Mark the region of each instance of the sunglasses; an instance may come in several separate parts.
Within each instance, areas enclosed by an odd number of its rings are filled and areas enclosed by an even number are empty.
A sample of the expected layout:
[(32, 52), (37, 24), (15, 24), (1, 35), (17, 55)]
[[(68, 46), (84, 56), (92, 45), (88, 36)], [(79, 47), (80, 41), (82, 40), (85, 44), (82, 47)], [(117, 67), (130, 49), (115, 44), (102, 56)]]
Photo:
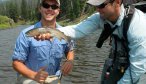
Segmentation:
[(60, 7), (54, 4), (55, 5), (49, 5), (48, 3), (44, 2), (41, 4), (42, 7), (47, 9), (51, 7), (51, 9), (53, 9), (54, 10), (59, 8)]
[(110, 1), (105, 3), (105, 2), (95, 7), (101, 9), (105, 8), (105, 6), (109, 3), (113, 3), (115, 1), (113, 0)]
[(103, 3), (95, 7), (101, 9), (105, 8), (105, 6), (109, 3)]

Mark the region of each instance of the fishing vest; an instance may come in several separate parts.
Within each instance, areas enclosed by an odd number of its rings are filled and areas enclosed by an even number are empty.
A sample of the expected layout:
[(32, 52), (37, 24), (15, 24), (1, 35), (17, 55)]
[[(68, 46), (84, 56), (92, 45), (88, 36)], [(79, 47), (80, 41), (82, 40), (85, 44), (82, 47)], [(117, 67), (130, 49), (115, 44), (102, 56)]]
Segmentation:
[[(101, 48), (105, 40), (109, 37), (111, 37), (112, 41), (110, 42), (113, 42), (114, 46), (114, 50), (113, 48), (113, 44), (112, 47), (109, 57), (111, 60), (112, 58), (111, 65), (107, 67), (109, 68), (107, 69), (112, 70), (110, 69), (118, 71), (121, 73), (120, 77), (122, 77), (125, 71), (129, 66), (130, 70), (130, 73), (131, 83), (134, 84), (133, 81), (131, 71), (129, 59), (129, 50), (128, 45), (129, 43), (127, 37), (127, 32), (129, 28), (131, 21), (132, 18), (135, 11), (135, 7), (133, 6), (129, 6), (125, 7), (125, 12), (126, 12), (121, 25), (123, 31), (122, 32), (122, 37), (117, 36), (120, 34), (116, 33), (115, 32), (116, 28), (118, 30), (116, 25), (114, 28), (111, 28), (109, 24), (104, 24), (104, 28), (103, 31), (102, 31), (100, 36), (96, 45), (97, 48)], [(121, 46), (119, 47), (122, 49), (118, 50), (119, 46), (119, 44), (118, 43), (120, 43)]]
[[(135, 10), (135, 6), (133, 5), (127, 5), (126, 4), (125, 9), (126, 12), (122, 23), (124, 23), (120, 25), (122, 26), (123, 25), (122, 37), (121, 39), (118, 35), (114, 34), (114, 30), (115, 31), (117, 26), (116, 26), (113, 28), (111, 28), (109, 24), (104, 24), (104, 28), (103, 31), (102, 31), (100, 36), (96, 45), (96, 47), (101, 48), (105, 40), (110, 36), (110, 37), (115, 39), (113, 39), (114, 41), (114, 51), (111, 50), (110, 55), (109, 57), (113, 59), (113, 63), (117, 64), (117, 67), (114, 68), (119, 68), (119, 64), (121, 67), (121, 62), (123, 67), (124, 66), (125, 67), (124, 70), (125, 71), (129, 65), (129, 53), (128, 55), (129, 51), (128, 45), (129, 43), (127, 37), (127, 32), (129, 28), (129, 26), (131, 22), (131, 20), (133, 16)], [(118, 51), (118, 46), (119, 48), (118, 42), (120, 42), (122, 47), (122, 49), (121, 49), (122, 51)]]
[[(113, 64), (115, 64), (114, 67), (116, 69), (121, 69), (121, 67), (123, 68), (122, 71), (123, 72), (126, 70), (129, 65), (129, 53), (128, 55), (129, 51), (128, 44), (127, 33), (129, 26), (131, 22), (131, 20), (133, 16), (134, 10), (135, 12), (135, 7), (133, 6), (128, 6), (126, 7), (125, 8), (126, 13), (125, 15), (122, 23), (121, 26), (123, 25), (123, 36), (121, 37), (117, 36), (119, 35), (114, 34), (114, 30), (115, 31), (117, 26), (113, 27), (115, 28), (110, 28), (110, 25), (108, 24), (104, 24), (104, 28), (103, 31), (102, 31), (100, 36), (96, 45), (99, 48), (101, 48), (105, 40), (109, 37), (113, 38), (112, 42), (114, 42), (114, 50), (111, 50), (111, 54), (112, 52), (111, 56), (108, 56), (113, 59)], [(121, 44), (121, 48), (122, 48), (124, 49), (120, 49), (123, 51), (118, 50), (119, 45), (117, 44), (119, 43)]]
[[(129, 28), (131, 21), (131, 20), (133, 17), (133, 15), (135, 11), (135, 6), (131, 6), (133, 5), (129, 6), (125, 6), (125, 10), (126, 12), (121, 25), (122, 29), (122, 37), (119, 37), (118, 34), (115, 34), (115, 31), (117, 27), (116, 25), (114, 28), (110, 28), (110, 25), (108, 24), (104, 24), (104, 28), (103, 31), (102, 31), (100, 36), (96, 45), (97, 48), (101, 48), (105, 40), (109, 37), (113, 38), (112, 42), (114, 42), (114, 50), (111, 49), (111, 51), (109, 57), (110, 58), (112, 59), (112, 64), (111, 66), (113, 70), (115, 69), (120, 71), (122, 75), (120, 76), (122, 77), (126, 69), (129, 67), (130, 76), (131, 80), (131, 84), (135, 84), (133, 81), (131, 71), (131, 67), (128, 65), (130, 65), (129, 58), (129, 49), (128, 45), (129, 43), (127, 37), (127, 32)], [(118, 48), (116, 47), (119, 47), (118, 42), (120, 42), (122, 46), (123, 50), (124, 51), (118, 51)], [(136, 81), (137, 84), (138, 81), (140, 80)]]

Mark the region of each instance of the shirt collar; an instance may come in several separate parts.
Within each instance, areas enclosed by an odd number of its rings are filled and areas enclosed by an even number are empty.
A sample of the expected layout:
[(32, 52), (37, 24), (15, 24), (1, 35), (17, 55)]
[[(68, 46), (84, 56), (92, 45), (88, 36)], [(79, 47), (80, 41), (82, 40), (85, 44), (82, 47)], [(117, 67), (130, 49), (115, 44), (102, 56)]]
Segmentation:
[[(34, 28), (38, 28), (42, 27), (41, 21), (37, 22), (34, 26)], [(58, 28), (63, 27), (57, 23), (56, 24), (56, 28)]]

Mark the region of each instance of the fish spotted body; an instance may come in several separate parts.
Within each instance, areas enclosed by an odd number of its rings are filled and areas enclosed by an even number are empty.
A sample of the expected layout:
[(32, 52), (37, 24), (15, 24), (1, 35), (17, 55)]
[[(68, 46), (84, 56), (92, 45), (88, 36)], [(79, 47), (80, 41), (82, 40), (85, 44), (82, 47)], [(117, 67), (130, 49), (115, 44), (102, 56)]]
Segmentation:
[(62, 32), (56, 29), (50, 28), (35, 28), (33, 29), (32, 29), (26, 32), (26, 34), (28, 37), (32, 37), (37, 36), (41, 34), (45, 34), (48, 33), (52, 36), (50, 37), (55, 37), (59, 39), (60, 40), (64, 39), (65, 41), (70, 42), (70, 37), (67, 36)]

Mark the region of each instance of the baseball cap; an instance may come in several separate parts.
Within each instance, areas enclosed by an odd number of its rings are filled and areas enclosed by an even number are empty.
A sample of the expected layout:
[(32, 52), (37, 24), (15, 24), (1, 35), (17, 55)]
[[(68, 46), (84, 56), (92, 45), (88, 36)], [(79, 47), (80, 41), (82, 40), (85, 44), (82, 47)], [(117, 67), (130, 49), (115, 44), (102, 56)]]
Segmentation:
[[(56, 0), (56, 1), (60, 6), (60, 0)], [(46, 0), (40, 0), (40, 4), (41, 3)]]
[(87, 3), (94, 6), (97, 6), (105, 2), (107, 0), (88, 0)]

